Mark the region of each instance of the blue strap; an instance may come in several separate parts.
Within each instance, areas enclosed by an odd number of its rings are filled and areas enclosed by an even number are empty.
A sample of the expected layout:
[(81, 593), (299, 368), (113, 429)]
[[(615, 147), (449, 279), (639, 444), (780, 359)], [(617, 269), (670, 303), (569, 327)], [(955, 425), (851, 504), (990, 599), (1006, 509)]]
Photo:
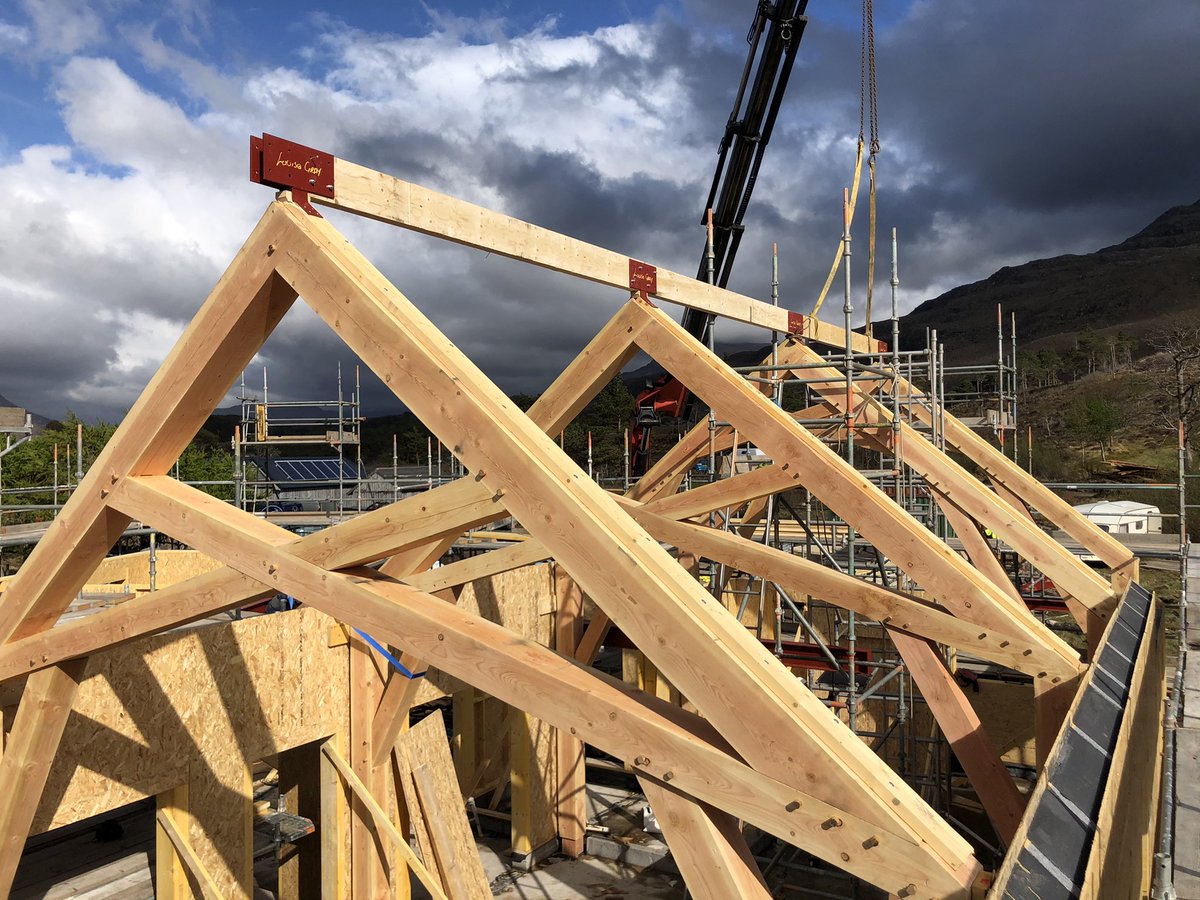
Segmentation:
[(354, 628), (354, 631), (368, 643), (373, 648), (381, 654), (400, 674), (409, 679), (421, 678), (426, 676), (426, 671), (422, 671), (417, 673), (413, 673), (406, 667), (382, 645), (368, 634), (360, 629)]

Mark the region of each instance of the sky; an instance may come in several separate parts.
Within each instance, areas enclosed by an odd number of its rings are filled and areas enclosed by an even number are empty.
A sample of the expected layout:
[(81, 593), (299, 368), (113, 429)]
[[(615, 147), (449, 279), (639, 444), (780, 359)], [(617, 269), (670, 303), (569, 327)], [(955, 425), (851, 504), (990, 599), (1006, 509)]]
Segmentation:
[[(273, 194), (246, 179), (249, 135), (269, 132), (676, 271), (693, 273), (703, 251), (702, 208), (745, 57), (756, 0), (619, 0), (608, 2), (430, 0), (421, 3), (183, 0), (0, 0), (0, 317), (0, 395), (41, 414), (117, 421), (128, 409), (260, 217)], [(1048, 3), (1043, 0), (876, 0), (880, 229), (900, 232), (900, 310), (1028, 259), (1099, 249), (1133, 234), (1171, 206), (1200, 200), (1200, 2), (1166, 0), (1136, 7), (1112, 1)], [(859, 128), (859, 3), (811, 0), (797, 62), (750, 208), (731, 288), (768, 299), (772, 240), (780, 245), (781, 304), (810, 311), (838, 244), (842, 188), (850, 183)], [(327, 217), (506, 392), (537, 392), (551, 381), (626, 298), (618, 292), (332, 211)], [(266, 365), (273, 397), (321, 401), (335, 396), (339, 360), (349, 381), (356, 359), (309, 310), (298, 303), (247, 371), (247, 384), (260, 387)], [(854, 302), (862, 318), (867, 217), (864, 204), (855, 223)], [(400, 405), (382, 384), (364, 374), (364, 414), (394, 412)], [(719, 341), (756, 341), (758, 332), (721, 323)], [(886, 260), (880, 257), (875, 309), (888, 295)], [(841, 317), (840, 297), (827, 304), (822, 317)]]

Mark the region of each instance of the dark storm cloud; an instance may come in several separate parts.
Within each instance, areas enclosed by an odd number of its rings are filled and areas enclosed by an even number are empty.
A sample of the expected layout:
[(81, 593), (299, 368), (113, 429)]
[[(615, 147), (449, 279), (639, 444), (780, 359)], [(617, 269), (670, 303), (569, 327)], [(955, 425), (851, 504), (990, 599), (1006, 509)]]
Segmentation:
[[(329, 149), (348, 159), (686, 274), (694, 274), (704, 246), (699, 220), (743, 62), (753, 5), (687, 0), (678, 15), (662, 9), (649, 21), (596, 35), (513, 34), (482, 46), (434, 31), (420, 40), (368, 34), (328, 23), (303, 72), (282, 69), (238, 75), (248, 86), (210, 77), (240, 99), (236, 123), (190, 119), (141, 92), (111, 64), (78, 67), (61, 100), (75, 140), (103, 159), (118, 156), (131, 126), (162, 133), (187, 126), (221, 164), (241, 166), (245, 131), (269, 130)], [(887, 310), (887, 232), (897, 226), (901, 236), (902, 309), (1015, 261), (1113, 244), (1168, 207), (1200, 195), (1200, 165), (1191, 151), (1200, 136), (1200, 83), (1192, 57), (1200, 30), (1195, 3), (1167, 0), (1134, 14), (1111, 0), (1087, 5), (921, 0), (880, 6), (878, 71), (883, 148), (879, 160), (879, 248), (875, 313)], [(268, 194), (249, 185), (199, 206), (181, 199), (169, 153), (150, 140), (135, 161), (136, 178), (105, 181), (106, 198), (92, 205), (118, 211), (110, 238), (97, 211), (73, 247), (54, 238), (77, 222), (80, 191), (57, 163), (13, 174), (63, 185), (7, 214), (0, 291), (7, 276), (54, 300), (51, 314), (17, 319), (20, 341), (5, 336), (0, 361), (0, 393), (54, 416), (69, 407), (115, 417), (128, 406), (168, 348), (163, 323), (182, 328), (250, 228)], [(731, 288), (767, 299), (771, 241), (779, 241), (783, 304), (808, 311), (838, 249), (841, 189), (850, 183), (858, 121), (859, 35), (845, 4), (813, 0), (789, 89), (745, 222), (746, 229)], [(624, 294), (434, 239), (331, 213), (331, 221), (506, 392), (542, 390), (617, 309)], [(313, 314), (297, 310), (262, 351), (276, 396), (332, 398), (339, 358), (348, 385), (355, 359)], [(854, 232), (854, 304), (861, 317), (867, 217), (865, 180)], [(379, 381), (363, 376), (368, 413), (377, 414), (398, 405)], [(63, 349), (45, 320), (67, 323), (92, 338), (83, 349)], [(759, 339), (750, 329), (721, 325), (722, 340)], [(840, 281), (823, 314), (840, 321)], [(122, 100), (125, 117), (114, 119), (112, 96)], [(247, 385), (258, 391), (262, 372), (254, 370)]]
[(1200, 118), (1193, 114), (1200, 101), (1200, 74), (1194, 56), (1200, 31), (1200, 6), (1192, 2), (1159, 2), (1133, 13), (1127, 5), (1110, 2), (1081, 5), (1032, 2), (967, 4), (950, 0), (922, 3), (883, 43), (881, 68), (892, 87), (885, 92), (896, 128), (911, 139), (925, 158), (938, 163), (943, 178), (963, 182), (997, 202), (1041, 212), (1092, 203), (1161, 202), (1176, 196), (1181, 181), (1195, 183), (1200, 167), (1195, 154), (1179, 152), (1200, 140)]

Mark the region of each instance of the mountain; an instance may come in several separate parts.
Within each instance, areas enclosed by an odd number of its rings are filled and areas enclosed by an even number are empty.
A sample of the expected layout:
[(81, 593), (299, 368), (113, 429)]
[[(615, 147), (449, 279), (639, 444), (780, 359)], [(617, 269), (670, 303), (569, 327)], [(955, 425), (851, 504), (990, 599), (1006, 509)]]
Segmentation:
[(1101, 334), (1122, 331), (1135, 338), (1142, 338), (1167, 319), (1186, 311), (1200, 311), (1200, 201), (1168, 210), (1140, 232), (1121, 243), (1084, 255), (1069, 254), (1002, 268), (987, 279), (959, 287), (926, 302), (901, 318), (901, 344), (908, 350), (924, 345), (926, 328), (935, 328), (946, 347), (947, 362), (954, 364), (994, 361), (996, 353), (996, 306), (1003, 305), (1007, 335), (1010, 313), (1016, 313), (1018, 345), (1021, 350), (1070, 349), (1077, 333), (1088, 326)]

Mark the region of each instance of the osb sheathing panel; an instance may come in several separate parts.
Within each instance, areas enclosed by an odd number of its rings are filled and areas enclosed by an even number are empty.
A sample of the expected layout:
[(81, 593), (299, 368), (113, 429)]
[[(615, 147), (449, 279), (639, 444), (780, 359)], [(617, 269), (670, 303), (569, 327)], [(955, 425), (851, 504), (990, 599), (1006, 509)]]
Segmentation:
[[(185, 782), (214, 781), (235, 795), (241, 790), (244, 766), (261, 758), (318, 739), (347, 727), (347, 647), (329, 647), (332, 619), (313, 609), (304, 609), (159, 635), (91, 657), (31, 831), (35, 834), (156, 794)], [(197, 819), (192, 836), (199, 848), (201, 832), (220, 831), (232, 816), (227, 808), (223, 815)]]
[(1032, 685), (1006, 682), (990, 679), (978, 679), (978, 691), (966, 687), (966, 696), (978, 715), (992, 741), (1006, 763), (1034, 767), (1036, 763), (1034, 724), (1034, 702)]
[[(220, 567), (220, 562), (195, 550), (157, 550), (155, 561), (155, 585), (160, 589)], [(87, 581), (91, 584), (126, 582), (145, 589), (149, 586), (150, 551), (106, 557)]]
[[(531, 610), (547, 614), (553, 610), (554, 596), (551, 581), (551, 567), (542, 563), (505, 572), (463, 587), (458, 598), (458, 607), (497, 623), (524, 637), (536, 639), (545, 644), (538, 634), (537, 615), (531, 615)], [(462, 682), (435, 669), (430, 669), (419, 690), (415, 701), (417, 705), (440, 699), (466, 687)]]
[[(511, 719), (513, 730), (510, 742), (510, 751), (515, 758), (517, 754), (528, 754), (524, 759), (512, 759), (513, 784), (512, 789), (512, 842), (515, 853), (529, 853), (553, 839), (557, 833), (556, 809), (558, 792), (557, 753), (557, 731), (536, 717), (514, 710)], [(548, 647), (552, 642), (554, 616), (537, 614), (530, 626), (534, 629), (533, 637)]]

